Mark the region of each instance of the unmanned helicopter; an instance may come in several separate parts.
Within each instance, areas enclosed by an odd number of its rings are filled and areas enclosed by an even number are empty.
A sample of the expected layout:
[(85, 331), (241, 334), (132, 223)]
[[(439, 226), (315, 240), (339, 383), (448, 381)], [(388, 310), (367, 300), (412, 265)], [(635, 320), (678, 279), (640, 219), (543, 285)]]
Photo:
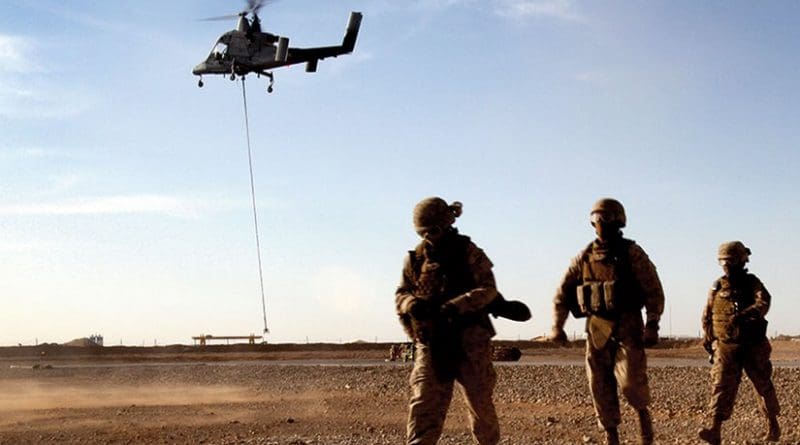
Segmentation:
[(236, 76), (244, 76), (249, 73), (266, 76), (269, 80), (267, 92), (271, 93), (273, 89), (274, 77), (270, 69), (302, 63), (306, 64), (305, 72), (316, 72), (319, 59), (351, 53), (354, 49), (362, 18), (362, 14), (358, 12), (351, 12), (344, 37), (341, 45), (334, 46), (303, 48), (289, 48), (289, 38), (262, 31), (258, 12), (267, 0), (248, 0), (248, 8), (236, 15), (212, 18), (206, 20), (220, 20), (238, 17), (237, 29), (226, 32), (217, 41), (207, 58), (193, 69), (192, 74), (199, 76), (198, 87), (204, 87), (202, 76), (206, 74), (230, 75), (230, 80), (235, 80)]

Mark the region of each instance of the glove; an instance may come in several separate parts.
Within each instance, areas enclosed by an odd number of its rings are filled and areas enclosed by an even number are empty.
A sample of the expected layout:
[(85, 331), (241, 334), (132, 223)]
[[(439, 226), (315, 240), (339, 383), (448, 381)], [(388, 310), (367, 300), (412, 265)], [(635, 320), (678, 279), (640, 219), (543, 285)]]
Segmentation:
[(644, 336), (644, 345), (646, 348), (650, 348), (654, 346), (658, 343), (659, 339), (659, 327), (657, 321), (650, 321), (645, 325)]
[(554, 328), (551, 334), (548, 338), (548, 340), (554, 343), (561, 345), (568, 343), (568, 337), (563, 328), (559, 329), (560, 328)]
[(432, 314), (430, 313), (432, 312), (429, 304), (427, 301), (419, 299), (415, 299), (409, 307), (408, 312), (410, 316), (414, 319), (419, 320), (424, 320), (430, 318)]
[(459, 311), (457, 306), (450, 302), (442, 304), (440, 308), (440, 312), (445, 319), (451, 320), (455, 318), (459, 315)]
[(703, 342), (703, 347), (706, 352), (711, 355), (713, 355), (714, 351), (713, 344), (714, 339), (705, 338)]
[(736, 325), (740, 325), (745, 322), (752, 318), (752, 312), (744, 311), (743, 312), (739, 312), (735, 314), (732, 318), (732, 323)]
[(502, 295), (498, 295), (488, 307), (489, 313), (493, 315), (495, 318), (500, 317), (519, 322), (523, 322), (529, 320), (531, 317), (531, 312), (527, 305), (520, 301), (513, 300), (509, 301), (502, 297)]

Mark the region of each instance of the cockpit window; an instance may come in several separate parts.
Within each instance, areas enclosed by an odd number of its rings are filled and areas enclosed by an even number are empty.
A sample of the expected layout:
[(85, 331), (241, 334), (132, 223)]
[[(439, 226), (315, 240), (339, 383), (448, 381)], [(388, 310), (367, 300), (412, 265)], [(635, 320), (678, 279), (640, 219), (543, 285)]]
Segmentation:
[(220, 59), (224, 58), (227, 53), (228, 47), (227, 43), (220, 41), (214, 47), (211, 52), (211, 56), (216, 59)]

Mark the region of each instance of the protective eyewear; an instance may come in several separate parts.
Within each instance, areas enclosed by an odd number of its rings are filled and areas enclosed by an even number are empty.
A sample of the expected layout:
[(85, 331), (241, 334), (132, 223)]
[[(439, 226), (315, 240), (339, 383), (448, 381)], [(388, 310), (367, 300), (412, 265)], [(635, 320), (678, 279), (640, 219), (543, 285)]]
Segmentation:
[(610, 223), (615, 220), (608, 214), (604, 212), (595, 212), (590, 215), (590, 221), (593, 226), (597, 224), (604, 223)]
[(742, 262), (738, 259), (729, 257), (725, 257), (723, 258), (719, 258), (718, 261), (720, 266), (734, 266), (742, 264)]

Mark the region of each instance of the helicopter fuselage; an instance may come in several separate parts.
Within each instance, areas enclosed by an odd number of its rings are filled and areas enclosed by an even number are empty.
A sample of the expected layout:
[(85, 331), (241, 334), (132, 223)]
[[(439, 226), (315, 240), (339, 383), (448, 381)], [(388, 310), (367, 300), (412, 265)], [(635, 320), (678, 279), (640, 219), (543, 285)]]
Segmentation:
[[(316, 72), (318, 60), (352, 52), (354, 48), (360, 26), (362, 14), (352, 11), (342, 44), (335, 46), (304, 48), (288, 48), (288, 38), (260, 31), (260, 27), (245, 27), (240, 24), (239, 29), (228, 31), (219, 38), (206, 59), (195, 67), (191, 73), (200, 76), (207, 74), (236, 75), (243, 76), (249, 73), (263, 74), (273, 78), (267, 71), (274, 68), (306, 62), (306, 72)], [(257, 16), (253, 20), (258, 23)], [(202, 86), (202, 79), (198, 84)]]
[(241, 75), (251, 72), (257, 72), (288, 64), (284, 61), (277, 61), (275, 56), (277, 51), (275, 44), (279, 37), (266, 33), (260, 33), (249, 36), (245, 32), (234, 30), (222, 35), (217, 42), (205, 61), (196, 66), (193, 71), (194, 75), (213, 74), (229, 74), (233, 73)]

